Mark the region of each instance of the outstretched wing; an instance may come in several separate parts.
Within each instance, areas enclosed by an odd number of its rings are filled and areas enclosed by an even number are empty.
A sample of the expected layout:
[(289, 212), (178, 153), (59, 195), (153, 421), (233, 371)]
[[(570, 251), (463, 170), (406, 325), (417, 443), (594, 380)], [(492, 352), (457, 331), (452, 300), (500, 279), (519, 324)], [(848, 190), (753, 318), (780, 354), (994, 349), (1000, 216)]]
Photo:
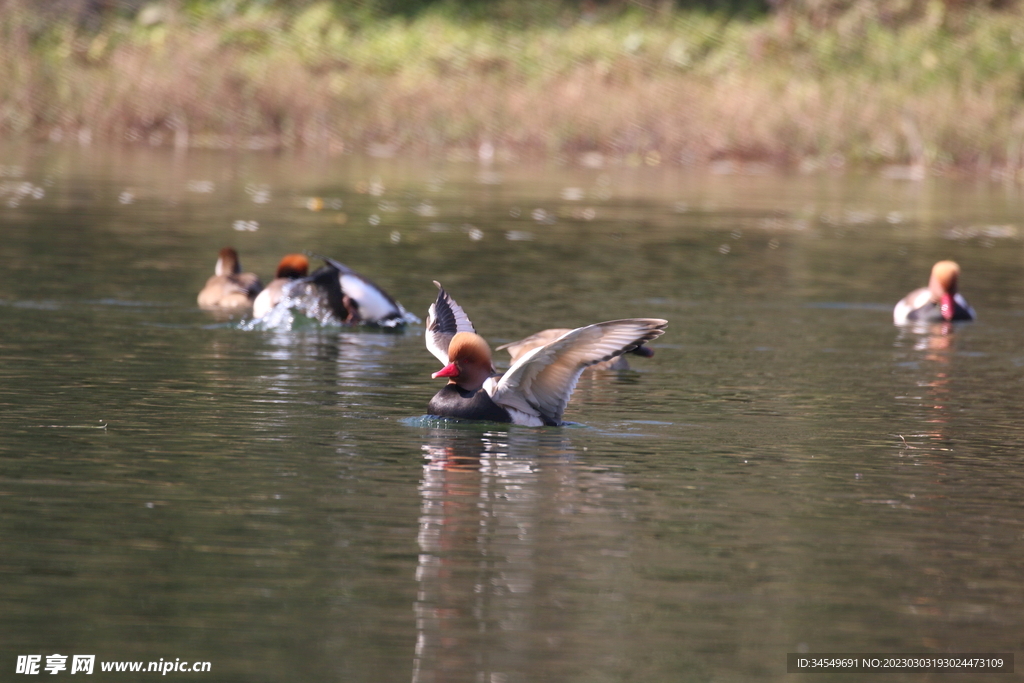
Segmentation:
[(662, 335), (668, 322), (661, 319), (625, 319), (599, 323), (569, 331), (550, 343), (536, 348), (519, 358), (497, 383), (491, 394), (492, 399), (499, 405), (541, 418), (545, 424), (560, 425), (563, 413), (580, 375), (586, 367), (615, 357)]
[(462, 308), (452, 299), (438, 282), (434, 281), (439, 290), (437, 298), (429, 307), (425, 332), (426, 347), (444, 365), (448, 365), (448, 350), (452, 337), (459, 332), (475, 332), (475, 328)]
[(514, 363), (517, 360), (523, 355), (533, 349), (550, 343), (566, 333), (570, 332), (571, 328), (554, 328), (544, 330), (514, 342), (512, 342), (496, 347), (496, 350), (507, 350)]

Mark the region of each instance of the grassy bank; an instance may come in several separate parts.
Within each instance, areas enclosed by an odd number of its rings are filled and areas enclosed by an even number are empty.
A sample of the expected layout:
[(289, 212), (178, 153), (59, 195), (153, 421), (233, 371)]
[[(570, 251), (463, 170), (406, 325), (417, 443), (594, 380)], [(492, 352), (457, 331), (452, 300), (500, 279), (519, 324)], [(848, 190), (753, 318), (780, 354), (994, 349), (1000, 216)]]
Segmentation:
[(853, 14), (822, 28), (795, 14), (739, 20), (692, 12), (557, 13), (527, 22), (456, 19), (441, 12), (355, 24), (322, 3), (291, 13), (255, 3), (237, 12), (189, 12), (174, 4), (150, 5), (134, 16), (110, 17), (97, 27), (38, 15), (30, 1), (0, 3), (0, 131), (3, 135), (204, 147), (313, 147), (334, 152), (370, 149), (380, 152), (448, 153), (493, 148), (498, 155), (565, 155), (571, 158), (631, 158), (653, 163), (702, 163), (719, 159), (759, 160), (806, 167), (865, 164), (994, 170), (1016, 176), (1024, 165), (1024, 17), (986, 9), (949, 13), (936, 1), (920, 17), (897, 28), (887, 27), (869, 15)]

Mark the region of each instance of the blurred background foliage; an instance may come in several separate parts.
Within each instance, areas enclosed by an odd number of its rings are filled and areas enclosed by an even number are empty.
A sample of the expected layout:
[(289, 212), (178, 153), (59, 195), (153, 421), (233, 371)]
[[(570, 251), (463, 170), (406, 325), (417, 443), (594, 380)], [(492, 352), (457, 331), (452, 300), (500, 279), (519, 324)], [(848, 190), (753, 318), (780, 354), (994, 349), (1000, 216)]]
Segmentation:
[(337, 19), (356, 26), (365, 22), (397, 17), (413, 18), (428, 12), (441, 14), (449, 18), (471, 21), (509, 21), (521, 26), (582, 17), (589, 20), (609, 19), (627, 12), (641, 12), (655, 19), (680, 11), (697, 11), (729, 17), (754, 17), (772, 14), (777, 16), (806, 19), (818, 28), (834, 27), (841, 22), (870, 20), (893, 28), (925, 18), (931, 13), (962, 14), (978, 10), (1012, 10), (1019, 6), (1018, 0), (165, 0), (159, 3), (148, 0), (0, 0), (0, 12), (5, 6), (29, 10), (41, 18), (72, 17), (82, 28), (96, 28), (113, 19), (153, 19), (162, 8), (200, 20), (263, 11), (281, 12), (298, 15), (314, 6), (326, 6)]
[(485, 144), (516, 152), (575, 155), (591, 151), (691, 163), (736, 158), (832, 167), (846, 162), (944, 167), (998, 167), (1024, 180), (1024, 19), (1015, 0), (0, 0), (0, 133), (58, 139), (73, 137), (226, 148), (244, 144), (341, 150), (380, 144), (398, 150), (474, 149)]

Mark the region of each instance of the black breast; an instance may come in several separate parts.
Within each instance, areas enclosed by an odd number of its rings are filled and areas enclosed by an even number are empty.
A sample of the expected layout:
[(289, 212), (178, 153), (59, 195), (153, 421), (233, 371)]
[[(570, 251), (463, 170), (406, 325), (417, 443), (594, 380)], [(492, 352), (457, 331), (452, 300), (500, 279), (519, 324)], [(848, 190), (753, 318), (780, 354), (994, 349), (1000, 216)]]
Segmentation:
[(494, 403), (485, 390), (481, 389), (474, 392), (467, 391), (453, 384), (448, 384), (431, 399), (428, 408), (428, 413), (436, 416), (470, 420), (479, 420), (508, 423), (512, 421), (508, 411)]

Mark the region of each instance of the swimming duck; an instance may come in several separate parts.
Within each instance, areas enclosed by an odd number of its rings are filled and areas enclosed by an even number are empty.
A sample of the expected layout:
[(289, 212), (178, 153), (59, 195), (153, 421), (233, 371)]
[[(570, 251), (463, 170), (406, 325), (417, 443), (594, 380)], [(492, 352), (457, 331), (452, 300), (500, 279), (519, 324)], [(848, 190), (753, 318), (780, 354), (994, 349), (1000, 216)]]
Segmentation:
[(496, 377), (488, 344), (477, 332), (463, 309), (434, 281), (440, 292), (429, 309), (425, 334), (427, 349), (445, 365), (432, 378), (448, 378), (450, 382), (431, 399), (428, 408), (430, 414), (443, 417), (511, 423), (529, 426), (557, 426), (562, 424), (562, 415), (579, 377), (585, 368), (618, 356), (662, 335), (668, 321), (657, 319), (626, 319), (599, 323), (571, 330), (521, 356), (503, 376)]
[[(513, 363), (525, 354), (535, 348), (548, 344), (572, 330), (568, 328), (553, 328), (541, 331), (518, 341), (509, 343), (496, 347), (497, 350), (507, 350)], [(640, 345), (625, 353), (605, 361), (589, 366), (585, 372), (598, 371), (616, 371), (629, 370), (630, 367), (625, 355), (630, 354), (648, 358), (654, 356), (654, 351), (645, 345)]]
[(209, 278), (197, 298), (198, 305), (203, 308), (210, 309), (238, 308), (249, 307), (262, 289), (262, 283), (254, 273), (242, 273), (238, 255), (235, 249), (228, 246), (220, 250), (215, 267), (215, 274)]
[(361, 324), (394, 327), (420, 321), (385, 291), (368, 278), (358, 273), (339, 261), (323, 256), (317, 256), (325, 261), (325, 265), (306, 277), (296, 279), (285, 286), (284, 293), (290, 300), (289, 305), (307, 316), (323, 323), (334, 322), (349, 325)]
[(271, 311), (284, 296), (284, 287), (294, 280), (307, 276), (309, 263), (307, 256), (300, 254), (289, 254), (282, 258), (276, 270), (275, 277), (257, 297), (253, 303), (253, 318), (261, 318)]
[(893, 314), (895, 324), (900, 325), (910, 322), (936, 322), (974, 320), (976, 316), (974, 310), (958, 291), (958, 281), (960, 269), (956, 262), (950, 260), (938, 261), (933, 267), (928, 286), (914, 290), (896, 304)]

